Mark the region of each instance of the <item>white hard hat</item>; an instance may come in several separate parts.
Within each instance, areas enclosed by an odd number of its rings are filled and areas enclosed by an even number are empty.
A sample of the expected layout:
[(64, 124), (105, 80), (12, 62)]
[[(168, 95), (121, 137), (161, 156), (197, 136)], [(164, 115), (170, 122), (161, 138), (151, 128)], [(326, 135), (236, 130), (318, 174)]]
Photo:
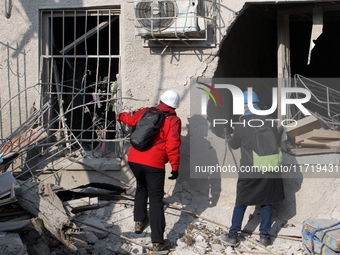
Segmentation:
[(170, 107), (174, 108), (178, 108), (179, 106), (180, 97), (178, 93), (176, 91), (172, 90), (166, 90), (162, 95), (160, 99), (162, 102)]

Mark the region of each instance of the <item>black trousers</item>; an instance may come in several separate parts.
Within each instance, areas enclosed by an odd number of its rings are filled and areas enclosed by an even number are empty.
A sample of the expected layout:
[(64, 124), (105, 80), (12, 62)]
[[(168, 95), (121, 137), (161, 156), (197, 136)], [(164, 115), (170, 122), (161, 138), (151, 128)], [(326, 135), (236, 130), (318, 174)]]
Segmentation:
[(163, 236), (164, 234), (165, 226), (164, 205), (163, 201), (164, 193), (164, 189), (165, 169), (148, 166), (131, 162), (128, 163), (137, 181), (137, 185), (135, 198), (134, 205), (134, 221), (144, 221), (147, 216), (147, 200), (149, 197), (149, 215), (151, 231), (151, 237), (152, 243), (162, 243), (164, 240)]

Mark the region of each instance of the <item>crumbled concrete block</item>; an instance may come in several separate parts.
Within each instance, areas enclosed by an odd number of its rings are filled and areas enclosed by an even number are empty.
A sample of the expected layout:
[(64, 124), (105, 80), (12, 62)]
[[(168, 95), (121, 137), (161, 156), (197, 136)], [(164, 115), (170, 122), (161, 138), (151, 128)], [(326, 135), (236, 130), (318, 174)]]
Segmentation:
[(198, 235), (195, 239), (196, 242), (204, 242), (205, 240), (205, 239), (202, 235)]
[(0, 254), (13, 255), (28, 255), (26, 248), (22, 242), (21, 238), (20, 238), (19, 234), (15, 233), (7, 233), (5, 237), (1, 238), (0, 239)]
[(186, 247), (182, 249), (181, 248), (179, 249), (174, 250), (176, 251), (171, 252), (172, 255), (184, 255), (182, 254), (189, 255), (197, 255), (202, 254), (202, 253), (195, 251), (191, 248)]
[(103, 225), (107, 228), (112, 228), (115, 226), (112, 224), (107, 222), (103, 222)]
[(48, 246), (48, 245), (43, 242), (41, 242), (38, 244), (33, 246), (34, 254), (37, 255), (50, 255), (50, 250)]
[(180, 237), (180, 241), (185, 243), (185, 245), (190, 246), (192, 246), (195, 242), (195, 238), (190, 235), (184, 235), (181, 239)]
[(112, 255), (113, 254), (112, 251), (109, 250), (101, 244), (97, 244), (99, 245), (96, 245), (96, 252), (92, 254), (108, 255)]
[(119, 247), (118, 254), (120, 254), (125, 255), (130, 253), (131, 248), (130, 245), (129, 245), (125, 243), (123, 243), (120, 248)]
[(199, 250), (203, 252), (205, 252), (205, 251), (208, 246), (207, 242), (203, 241), (199, 241), (201, 242), (196, 242), (195, 245), (195, 247)]
[(82, 248), (78, 249), (78, 251), (79, 255), (87, 255), (88, 254), (86, 249), (85, 248)]
[[(84, 228), (86, 232), (92, 232), (100, 239), (106, 238), (109, 234), (108, 232), (100, 230), (101, 229), (94, 228), (87, 225), (85, 225)], [(89, 225), (97, 226), (97, 227), (102, 229), (106, 229), (104, 225), (100, 222), (96, 220), (92, 219), (87, 219), (86, 218), (85, 223), (91, 224)]]
[(29, 231), (28, 234), (29, 242), (32, 243), (36, 243), (39, 241), (37, 240), (41, 238), (38, 232), (33, 230), (31, 231)]
[(228, 246), (225, 250), (225, 254), (228, 255), (237, 255), (237, 254), (234, 249), (230, 246)]
[(106, 215), (105, 208), (105, 207), (101, 208), (100, 208), (96, 210), (96, 215), (98, 219), (104, 219), (106, 217), (105, 213)]
[(77, 236), (78, 239), (84, 241), (82, 242), (79, 241), (75, 243), (78, 248), (88, 248), (88, 244), (89, 245), (97, 243), (98, 239), (98, 237), (93, 233), (89, 231), (84, 231), (86, 232), (83, 232)]
[(212, 244), (211, 246), (212, 250), (218, 252), (222, 252), (223, 248), (224, 249), (223, 245), (219, 244)]
[(131, 254), (142, 254), (143, 252), (143, 247), (138, 245), (133, 245), (135, 246), (132, 246), (131, 250)]
[(90, 244), (94, 244), (97, 243), (98, 239), (98, 238), (94, 233), (90, 232), (89, 231), (86, 235), (86, 242)]

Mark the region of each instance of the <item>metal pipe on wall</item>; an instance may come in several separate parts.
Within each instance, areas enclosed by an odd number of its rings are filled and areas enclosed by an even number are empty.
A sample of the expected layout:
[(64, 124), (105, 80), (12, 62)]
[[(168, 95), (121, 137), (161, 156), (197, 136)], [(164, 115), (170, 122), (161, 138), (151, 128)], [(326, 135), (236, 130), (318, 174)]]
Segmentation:
[(5, 16), (8, 20), (11, 16), (12, 2), (11, 0), (10, 0), (4, 0), (4, 6)]

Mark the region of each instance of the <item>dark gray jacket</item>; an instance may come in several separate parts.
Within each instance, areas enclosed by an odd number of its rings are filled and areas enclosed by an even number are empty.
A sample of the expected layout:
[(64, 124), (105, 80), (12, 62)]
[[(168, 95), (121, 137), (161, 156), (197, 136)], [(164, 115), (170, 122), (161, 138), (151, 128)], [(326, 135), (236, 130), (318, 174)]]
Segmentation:
[[(284, 195), (283, 182), (280, 173), (248, 173), (244, 172), (244, 173), (239, 172), (239, 176), (237, 184), (237, 190), (236, 205), (263, 205), (272, 204), (280, 202), (284, 199)], [(248, 125), (248, 121), (251, 120), (250, 125), (255, 126), (260, 125), (262, 121), (255, 121), (255, 119), (263, 121), (264, 125), (272, 126), (272, 121), (265, 121), (271, 117), (266, 116), (260, 116), (252, 114), (241, 116), (239, 123), (245, 121), (245, 126), (242, 124), (235, 124), (235, 131), (232, 137), (229, 141), (231, 148), (236, 149), (241, 148), (241, 154), (240, 167), (251, 166), (253, 165), (252, 149), (252, 136), (255, 128)], [(271, 128), (276, 136), (276, 128), (275, 126)]]

